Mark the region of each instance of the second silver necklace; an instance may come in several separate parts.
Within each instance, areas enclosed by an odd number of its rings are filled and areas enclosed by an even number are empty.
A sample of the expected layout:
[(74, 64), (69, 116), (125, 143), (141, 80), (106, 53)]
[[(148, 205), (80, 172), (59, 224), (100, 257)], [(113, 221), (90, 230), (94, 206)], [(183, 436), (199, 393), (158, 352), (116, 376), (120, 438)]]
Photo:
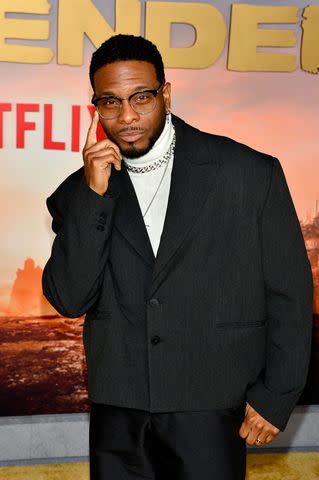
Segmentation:
[[(175, 136), (175, 132), (174, 130), (174, 135), (172, 140), (171, 149), (170, 147), (171, 154), (170, 156), (167, 160), (164, 171), (158, 186), (147, 208), (143, 215), (143, 219), (144, 218), (148, 211), (156, 196), (164, 178), (168, 165), (170, 161), (173, 157), (174, 153), (175, 141), (176, 137)], [(150, 227), (150, 225), (146, 224), (145, 225), (146, 227)]]

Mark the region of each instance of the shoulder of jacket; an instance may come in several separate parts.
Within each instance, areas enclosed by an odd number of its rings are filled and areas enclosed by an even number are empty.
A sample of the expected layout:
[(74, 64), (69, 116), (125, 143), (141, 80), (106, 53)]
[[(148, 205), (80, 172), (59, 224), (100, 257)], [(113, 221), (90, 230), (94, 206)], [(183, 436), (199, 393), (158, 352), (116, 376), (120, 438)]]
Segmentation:
[(201, 132), (209, 144), (211, 151), (223, 158), (223, 161), (231, 164), (233, 163), (237, 165), (248, 166), (252, 164), (268, 168), (272, 166), (274, 158), (271, 154), (258, 150), (249, 145), (246, 144), (227, 136), (207, 133), (208, 132)]
[(187, 135), (191, 135), (199, 141), (204, 143), (211, 153), (213, 155), (217, 155), (222, 162), (231, 164), (234, 163), (237, 165), (249, 166), (252, 162), (268, 169), (272, 167), (275, 158), (270, 154), (258, 150), (248, 145), (225, 135), (215, 134), (200, 130), (200, 129), (187, 123), (178, 117), (174, 116), (174, 121), (179, 123), (187, 132)]
[(53, 200), (59, 197), (68, 196), (73, 194), (74, 190), (79, 184), (80, 180), (83, 178), (84, 172), (84, 167), (82, 166), (81, 168), (73, 172), (67, 177), (63, 180), (61, 184), (53, 191), (49, 198)]
[(46, 200), (46, 204), (48, 209), (50, 213), (57, 221), (62, 218), (63, 218), (68, 208), (68, 206), (84, 174), (84, 165), (81, 168), (72, 173), (62, 181), (62, 182), (51, 194)]

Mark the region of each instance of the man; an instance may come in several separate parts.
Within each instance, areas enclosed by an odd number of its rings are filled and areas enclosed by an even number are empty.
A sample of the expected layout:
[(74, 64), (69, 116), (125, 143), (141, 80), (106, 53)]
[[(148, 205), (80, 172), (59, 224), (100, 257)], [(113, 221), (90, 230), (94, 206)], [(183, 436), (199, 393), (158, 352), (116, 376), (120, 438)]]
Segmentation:
[[(245, 478), (246, 445), (269, 443), (284, 428), (305, 384), (310, 352), (312, 317), (312, 275), (298, 219), (279, 160), (228, 138), (201, 132), (170, 113), (171, 85), (166, 81), (161, 57), (155, 45), (141, 37), (118, 35), (105, 41), (92, 56), (90, 74), (96, 109), (83, 152), (84, 166), (69, 176), (46, 201), (53, 220), (52, 227), (56, 235), (51, 254), (43, 273), (43, 290), (46, 297), (63, 316), (76, 317), (86, 314), (83, 335), (88, 371), (88, 389), (92, 407), (90, 419), (90, 471), (92, 480), (142, 478), (185, 480), (241, 480)], [(97, 142), (96, 134), (99, 120), (107, 137)]]

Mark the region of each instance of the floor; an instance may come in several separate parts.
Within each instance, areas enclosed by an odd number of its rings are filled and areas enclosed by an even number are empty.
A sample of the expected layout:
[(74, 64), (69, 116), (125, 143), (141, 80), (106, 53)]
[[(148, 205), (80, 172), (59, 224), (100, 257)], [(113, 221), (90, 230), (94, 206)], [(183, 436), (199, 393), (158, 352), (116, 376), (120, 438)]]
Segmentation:
[[(311, 452), (309, 453), (286, 453), (248, 454), (248, 465), (247, 480), (319, 480), (319, 452)], [(87, 462), (26, 466), (0, 467), (0, 480), (89, 480), (89, 470)]]

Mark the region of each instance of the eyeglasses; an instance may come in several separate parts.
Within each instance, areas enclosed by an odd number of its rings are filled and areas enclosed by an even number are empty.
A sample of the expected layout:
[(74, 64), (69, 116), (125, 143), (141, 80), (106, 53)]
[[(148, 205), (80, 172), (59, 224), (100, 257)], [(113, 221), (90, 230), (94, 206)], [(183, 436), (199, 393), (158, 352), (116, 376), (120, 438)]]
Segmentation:
[(112, 119), (118, 116), (123, 106), (123, 101), (127, 100), (134, 111), (139, 114), (144, 115), (151, 113), (155, 109), (157, 100), (157, 95), (166, 83), (164, 81), (158, 89), (154, 89), (146, 90), (134, 93), (126, 98), (122, 98), (112, 95), (108, 95), (95, 98), (93, 95), (92, 101), (101, 117), (107, 119)]

